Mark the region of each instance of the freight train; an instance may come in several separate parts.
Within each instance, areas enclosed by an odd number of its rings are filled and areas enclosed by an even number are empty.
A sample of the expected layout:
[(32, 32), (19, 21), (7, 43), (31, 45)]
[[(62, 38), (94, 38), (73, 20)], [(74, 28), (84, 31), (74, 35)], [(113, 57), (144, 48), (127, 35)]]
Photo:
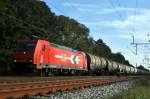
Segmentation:
[(13, 62), (14, 64), (13, 69), (14, 71), (22, 73), (23, 72), (31, 72), (40, 74), (41, 76), (45, 75), (54, 74), (87, 74), (85, 73), (94, 74), (140, 74), (147, 74), (148, 72), (141, 70), (137, 69), (137, 68), (125, 65), (108, 59), (80, 51), (74, 50), (74, 49), (63, 46), (58, 45), (53, 43), (51, 43), (45, 40), (20, 40), (18, 41), (17, 42), (17, 46), (14, 50), (12, 56)]

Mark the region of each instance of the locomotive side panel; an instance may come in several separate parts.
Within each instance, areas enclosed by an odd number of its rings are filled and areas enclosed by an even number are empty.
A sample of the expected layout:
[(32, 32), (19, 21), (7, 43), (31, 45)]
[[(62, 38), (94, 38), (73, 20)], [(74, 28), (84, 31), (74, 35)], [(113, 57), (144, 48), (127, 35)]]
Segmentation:
[(86, 69), (87, 67), (85, 61), (86, 63), (85, 56), (83, 53), (79, 52), (74, 52), (67, 50), (61, 49), (54, 46), (51, 46), (50, 44), (49, 55), (49, 64), (54, 65), (61, 68), (61, 67), (65, 66), (66, 68), (69, 67), (67, 68), (82, 69)]
[(34, 56), (35, 61), (33, 62), (36, 64), (38, 69), (43, 68), (52, 68), (69, 69), (78, 69), (76, 70), (81, 69), (85, 70), (87, 69), (87, 65), (85, 55), (83, 52), (76, 52), (69, 50), (67, 50), (60, 48), (59, 47), (48, 42), (43, 40), (39, 40), (37, 45), (36, 48)]

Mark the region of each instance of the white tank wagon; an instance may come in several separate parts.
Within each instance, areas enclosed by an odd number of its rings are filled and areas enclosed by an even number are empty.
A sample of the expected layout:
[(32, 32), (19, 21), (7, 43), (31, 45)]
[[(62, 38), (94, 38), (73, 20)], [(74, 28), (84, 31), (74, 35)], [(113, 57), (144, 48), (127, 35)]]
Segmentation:
[(124, 69), (122, 64), (118, 63), (119, 66), (118, 67), (120, 73), (123, 73), (124, 71)]
[(107, 63), (105, 58), (94, 56), (96, 55), (87, 54), (87, 57), (88, 63), (90, 66), (90, 68), (88, 69), (93, 70), (102, 70), (106, 68)]
[(137, 69), (137, 74), (141, 75), (142, 73), (143, 75), (144, 71), (139, 69)]
[(113, 61), (113, 70), (117, 71), (119, 67), (119, 64), (118, 63)]
[(137, 74), (137, 69), (138, 68), (134, 67), (134, 74)]
[(130, 69), (130, 74), (135, 74), (135, 72), (136, 72), (134, 67), (131, 66)]
[(126, 73), (126, 65), (121, 64), (122, 72), (120, 73), (124, 73), (122, 74)]
[(131, 74), (131, 68), (129, 66), (125, 65), (124, 64), (125, 68), (125, 73), (129, 74), (130, 72)]
[(107, 68), (110, 73), (113, 69), (113, 62), (107, 59)]
[(117, 72), (119, 66), (118, 63), (110, 60), (106, 59), (107, 63), (107, 69), (109, 73), (113, 73)]
[(112, 61), (112, 72), (117, 73), (119, 72), (119, 63), (118, 63), (114, 61)]
[(87, 64), (87, 65), (89, 73), (104, 74), (118, 74), (116, 75), (121, 74), (119, 75), (124, 74), (141, 74), (145, 73), (146, 75), (146, 72), (141, 70), (139, 70), (134, 67), (133, 67), (119, 63), (108, 59), (102, 57), (98, 57), (98, 56), (87, 53), (86, 52)]

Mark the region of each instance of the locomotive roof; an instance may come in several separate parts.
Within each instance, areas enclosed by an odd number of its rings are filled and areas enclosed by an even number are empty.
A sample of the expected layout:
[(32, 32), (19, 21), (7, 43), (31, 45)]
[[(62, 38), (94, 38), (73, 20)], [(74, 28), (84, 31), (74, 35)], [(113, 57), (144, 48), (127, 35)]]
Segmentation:
[(32, 42), (36, 43), (38, 41), (36, 40), (17, 40), (17, 43), (34, 43)]
[(60, 48), (66, 50), (73, 51), (74, 52), (78, 52), (79, 54), (80, 51), (74, 49), (64, 46), (53, 43), (49, 42), (49, 44), (58, 48)]

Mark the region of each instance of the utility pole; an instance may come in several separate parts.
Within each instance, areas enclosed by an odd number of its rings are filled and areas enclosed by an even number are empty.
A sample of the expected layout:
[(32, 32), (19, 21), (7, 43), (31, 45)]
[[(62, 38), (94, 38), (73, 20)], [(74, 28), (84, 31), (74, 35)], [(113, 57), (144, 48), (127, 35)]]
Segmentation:
[[(138, 46), (142, 46), (143, 45), (147, 46), (150, 45), (149, 34), (147, 34), (148, 40), (147, 42), (135, 42), (135, 38), (136, 37), (132, 36), (132, 41), (131, 45), (134, 45), (135, 47), (135, 55), (139, 54), (138, 53)], [(150, 65), (150, 64), (149, 64), (150, 60), (147, 56), (147, 54), (146, 54), (143, 60), (143, 65), (144, 63), (147, 67), (148, 66), (149, 69), (150, 67), (149, 65)], [(137, 63), (136, 66), (137, 68)]]
[[(133, 40), (131, 44), (131, 45), (135, 45), (135, 53), (137, 56), (138, 52), (137, 54), (138, 50), (138, 46), (143, 45), (150, 45), (150, 40), (147, 42), (143, 42), (145, 43), (139, 42), (140, 43), (135, 42), (135, 40), (134, 36), (132, 36), (132, 40)], [(149, 36), (148, 34), (147, 36)]]

